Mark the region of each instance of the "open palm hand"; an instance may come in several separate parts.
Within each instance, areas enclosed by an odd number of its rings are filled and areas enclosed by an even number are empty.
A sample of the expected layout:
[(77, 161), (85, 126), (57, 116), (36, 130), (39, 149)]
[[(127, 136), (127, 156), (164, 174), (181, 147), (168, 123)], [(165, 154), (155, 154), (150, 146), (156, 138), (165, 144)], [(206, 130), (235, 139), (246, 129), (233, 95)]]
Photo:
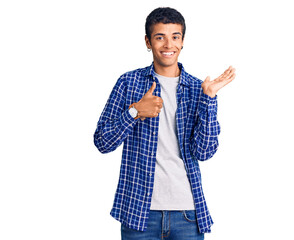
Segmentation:
[(205, 79), (201, 86), (202, 86), (203, 92), (207, 95), (213, 98), (220, 89), (229, 83), (234, 79), (236, 75), (235, 72), (235, 67), (234, 69), (231, 65), (225, 72), (218, 77), (212, 81), (211, 81), (209, 76)]

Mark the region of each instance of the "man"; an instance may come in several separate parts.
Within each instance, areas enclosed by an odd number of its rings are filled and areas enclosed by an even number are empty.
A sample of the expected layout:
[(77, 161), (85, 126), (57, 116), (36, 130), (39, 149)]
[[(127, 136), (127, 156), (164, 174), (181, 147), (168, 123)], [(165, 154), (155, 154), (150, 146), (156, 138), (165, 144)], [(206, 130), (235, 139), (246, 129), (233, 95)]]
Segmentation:
[(211, 232), (210, 228), (213, 223), (204, 198), (198, 161), (203, 161), (212, 157), (217, 150), (220, 128), (217, 119), (217, 99), (216, 92), (235, 78), (235, 69), (230, 67), (220, 76), (211, 82), (209, 76), (203, 82), (187, 73), (178, 61), (178, 57), (183, 47), (185, 31), (185, 22), (183, 17), (176, 9), (166, 8), (157, 8), (151, 12), (147, 18), (145, 27), (146, 33), (145, 39), (147, 48), (152, 51), (154, 61), (150, 66), (125, 73), (117, 81), (98, 122), (94, 137), (94, 143), (101, 153), (111, 152), (124, 143), (119, 181), (111, 214), (116, 219), (121, 222), (121, 232), (123, 240), (138, 239), (179, 239), (183, 240), (196, 239), (204, 239), (204, 233)]

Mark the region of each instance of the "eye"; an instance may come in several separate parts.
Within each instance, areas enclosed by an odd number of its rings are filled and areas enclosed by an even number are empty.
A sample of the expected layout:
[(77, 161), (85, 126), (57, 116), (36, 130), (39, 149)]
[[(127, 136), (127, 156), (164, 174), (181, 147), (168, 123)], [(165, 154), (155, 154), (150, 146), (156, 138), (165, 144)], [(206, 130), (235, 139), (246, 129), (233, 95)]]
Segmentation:
[(174, 36), (173, 39), (176, 40), (180, 39), (180, 36)]
[(155, 40), (163, 40), (163, 36), (159, 36), (155, 38), (157, 39)]

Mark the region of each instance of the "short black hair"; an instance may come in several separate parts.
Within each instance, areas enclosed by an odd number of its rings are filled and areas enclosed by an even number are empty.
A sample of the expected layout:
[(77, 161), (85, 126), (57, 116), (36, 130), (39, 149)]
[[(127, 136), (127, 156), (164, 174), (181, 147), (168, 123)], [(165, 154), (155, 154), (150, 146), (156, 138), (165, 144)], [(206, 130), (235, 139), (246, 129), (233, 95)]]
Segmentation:
[(181, 13), (176, 10), (172, 8), (166, 7), (160, 7), (162, 8), (157, 8), (152, 11), (148, 16), (146, 19), (145, 28), (145, 32), (147, 36), (148, 39), (151, 40), (152, 26), (158, 23), (170, 24), (169, 23), (177, 24), (181, 24), (182, 26), (182, 38), (184, 38), (185, 33), (186, 29), (185, 20)]

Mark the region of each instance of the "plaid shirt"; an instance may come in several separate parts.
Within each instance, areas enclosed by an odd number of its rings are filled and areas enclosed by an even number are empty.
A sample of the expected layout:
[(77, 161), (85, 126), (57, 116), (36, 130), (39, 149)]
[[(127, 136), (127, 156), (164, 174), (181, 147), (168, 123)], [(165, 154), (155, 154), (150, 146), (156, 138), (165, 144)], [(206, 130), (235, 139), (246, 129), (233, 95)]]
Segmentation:
[[(107, 153), (113, 151), (124, 142), (120, 175), (111, 215), (123, 224), (130, 228), (141, 231), (145, 231), (147, 227), (153, 188), (159, 123), (159, 116), (155, 118), (146, 118), (143, 122), (139, 119), (133, 119), (129, 113), (128, 108), (131, 104), (140, 100), (149, 89), (154, 81), (156, 81), (156, 88), (153, 95), (160, 96), (160, 85), (155, 75), (153, 63), (151, 66), (126, 73), (119, 78), (112, 91), (98, 122), (94, 137), (94, 142), (100, 153)], [(202, 188), (200, 171), (198, 160), (203, 161), (212, 157), (218, 148), (218, 136), (220, 132), (220, 128), (217, 118), (217, 97), (212, 98), (203, 93), (200, 80), (184, 71), (182, 64), (178, 63), (181, 70), (180, 80), (177, 90), (177, 102), (178, 106), (176, 114), (177, 132), (181, 155), (190, 182), (195, 205), (198, 226), (201, 233), (211, 232), (210, 228), (213, 222), (207, 207)]]

